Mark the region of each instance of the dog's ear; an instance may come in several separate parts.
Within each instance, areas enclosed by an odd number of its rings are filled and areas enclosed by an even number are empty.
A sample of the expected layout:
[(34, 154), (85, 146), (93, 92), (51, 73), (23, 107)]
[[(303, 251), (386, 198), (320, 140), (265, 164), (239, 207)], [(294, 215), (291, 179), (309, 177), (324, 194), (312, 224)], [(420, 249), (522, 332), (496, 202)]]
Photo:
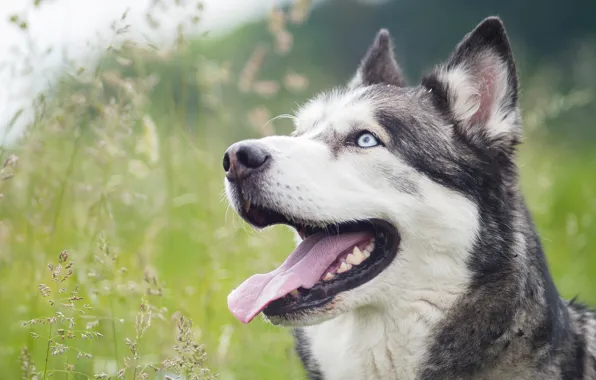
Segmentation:
[(498, 17), (488, 17), (463, 39), (446, 63), (437, 67), (434, 72), (424, 78), (422, 84), (431, 94), (435, 103), (442, 111), (446, 111), (460, 133), (475, 145), (503, 152), (511, 152), (521, 139), (521, 124), (518, 106), (518, 80), (514, 60), (504, 26)]
[(383, 83), (403, 87), (405, 83), (402, 73), (394, 58), (394, 53), (391, 38), (389, 31), (385, 29), (381, 29), (377, 34), (375, 39), (362, 60), (356, 74), (347, 86), (352, 88)]

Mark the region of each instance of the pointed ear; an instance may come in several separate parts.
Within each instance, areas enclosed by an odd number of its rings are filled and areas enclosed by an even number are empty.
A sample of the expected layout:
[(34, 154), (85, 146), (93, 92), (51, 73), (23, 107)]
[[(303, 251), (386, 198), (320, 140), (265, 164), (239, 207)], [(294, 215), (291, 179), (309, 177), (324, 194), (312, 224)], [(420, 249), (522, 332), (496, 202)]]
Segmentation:
[(473, 143), (477, 145), (510, 153), (521, 138), (521, 124), (518, 106), (518, 80), (514, 60), (504, 26), (498, 17), (488, 17), (463, 39), (446, 63), (437, 67), (434, 72), (423, 79), (422, 85), (427, 88), (437, 105), (449, 114), (459, 132)]
[(383, 83), (402, 87), (406, 85), (402, 73), (395, 60), (390, 33), (385, 29), (381, 29), (378, 33), (373, 43), (369, 48), (358, 69), (355, 75), (348, 85), (351, 88)]

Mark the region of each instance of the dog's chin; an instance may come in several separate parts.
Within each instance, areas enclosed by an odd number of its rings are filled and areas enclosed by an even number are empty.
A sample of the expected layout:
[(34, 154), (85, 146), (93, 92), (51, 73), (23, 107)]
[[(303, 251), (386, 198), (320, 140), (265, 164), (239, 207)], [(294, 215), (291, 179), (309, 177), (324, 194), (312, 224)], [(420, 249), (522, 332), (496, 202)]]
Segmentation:
[(332, 301), (331, 303), (323, 307), (315, 307), (307, 310), (292, 312), (276, 315), (268, 315), (264, 310), (263, 314), (263, 318), (265, 321), (277, 326), (290, 327), (304, 327), (316, 325), (332, 319), (348, 311), (341, 308)]
[(339, 223), (329, 223), (319, 220), (307, 220), (290, 215), (277, 208), (267, 207), (254, 202), (254, 196), (249, 203), (240, 197), (234, 197), (236, 201), (235, 208), (244, 219), (256, 228), (264, 228), (272, 225), (283, 224), (293, 227), (303, 240), (312, 235), (345, 236), (353, 235), (368, 236), (364, 241), (338, 254), (334, 262), (328, 267), (333, 269), (322, 273), (318, 282), (308, 288), (300, 287), (269, 302), (261, 312), (267, 321), (275, 325), (299, 327), (317, 324), (333, 318), (345, 312), (344, 294), (366, 284), (375, 278), (389, 266), (398, 253), (401, 238), (395, 226), (383, 219), (365, 219)]

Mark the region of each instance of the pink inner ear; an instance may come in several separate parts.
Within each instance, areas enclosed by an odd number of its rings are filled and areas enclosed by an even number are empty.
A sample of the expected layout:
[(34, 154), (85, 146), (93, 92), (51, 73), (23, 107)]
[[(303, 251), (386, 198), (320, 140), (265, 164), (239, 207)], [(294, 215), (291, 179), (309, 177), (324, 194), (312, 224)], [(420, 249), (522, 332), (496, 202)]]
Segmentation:
[(478, 110), (472, 117), (470, 120), (470, 126), (483, 125), (489, 121), (494, 103), (496, 101), (498, 69), (495, 65), (485, 62), (480, 69), (474, 76), (474, 81), (476, 82), (480, 97), (480, 102)]

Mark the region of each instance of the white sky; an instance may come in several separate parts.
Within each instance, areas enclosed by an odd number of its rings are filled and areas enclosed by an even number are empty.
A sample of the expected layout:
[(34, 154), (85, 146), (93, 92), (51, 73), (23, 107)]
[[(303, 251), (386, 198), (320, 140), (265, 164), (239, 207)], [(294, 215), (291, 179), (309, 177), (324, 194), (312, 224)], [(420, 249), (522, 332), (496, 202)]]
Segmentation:
[[(167, 14), (162, 12), (156, 16), (162, 24), (158, 32), (151, 30), (145, 22), (145, 13), (152, 0), (46, 0), (38, 9), (32, 6), (33, 0), (0, 0), (0, 143), (9, 142), (18, 136), (21, 128), (15, 128), (8, 134), (6, 126), (17, 110), (28, 105), (36, 93), (43, 89), (57, 74), (63, 61), (63, 51), (71, 59), (78, 61), (93, 56), (93, 48), (89, 46), (90, 41), (96, 48), (99, 41), (107, 41), (111, 23), (129, 9), (127, 19), (132, 28), (132, 35), (136, 38), (142, 40), (147, 36), (154, 42), (174, 39), (179, 20), (189, 13), (182, 8), (176, 8)], [(207, 30), (215, 33), (243, 22), (263, 16), (274, 2), (273, 0), (203, 0), (205, 7), (203, 20), (200, 24), (200, 31)], [(39, 52), (53, 46), (53, 53), (35, 62), (33, 73), (24, 77), (11, 68), (20, 66), (22, 59), (17, 52), (27, 50), (27, 38), (14, 26), (10, 24), (9, 19), (12, 14), (25, 15), (29, 22), (31, 38)], [(174, 0), (165, 0), (163, 2), (174, 3)], [(104, 37), (98, 40), (98, 33)], [(188, 0), (181, 3), (192, 3)]]

